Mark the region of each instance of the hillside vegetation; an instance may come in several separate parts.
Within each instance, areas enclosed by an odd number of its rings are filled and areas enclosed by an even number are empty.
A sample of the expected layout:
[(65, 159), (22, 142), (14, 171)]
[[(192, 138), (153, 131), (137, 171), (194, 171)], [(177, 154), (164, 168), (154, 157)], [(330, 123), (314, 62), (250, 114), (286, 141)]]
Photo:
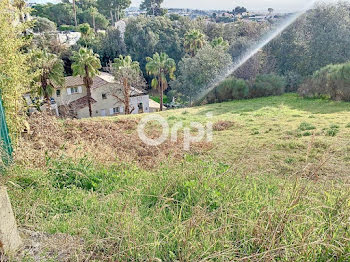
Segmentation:
[[(16, 151), (16, 162), (0, 179), (7, 186), (20, 227), (35, 232), (46, 232), (53, 240), (47, 242), (39, 252), (44, 261), (56, 261), (58, 256), (60, 261), (282, 261), (350, 261), (350, 189), (349, 185), (350, 165), (350, 103), (302, 99), (293, 94), (282, 96), (229, 102), (160, 113), (172, 125), (181, 120), (187, 125), (192, 121), (207, 122), (206, 113), (213, 112), (214, 141), (210, 143), (203, 142), (195, 145), (189, 152), (182, 151), (181, 143), (166, 143), (157, 148), (143, 146), (136, 133), (137, 123), (142, 116), (127, 116), (89, 120), (70, 120), (60, 121), (38, 116), (34, 119), (32, 130), (22, 139), (20, 148)], [(18, 259), (28, 260), (34, 253), (27, 250)], [(155, 124), (148, 129), (153, 134), (158, 132)], [(68, 237), (62, 245), (62, 233)]]

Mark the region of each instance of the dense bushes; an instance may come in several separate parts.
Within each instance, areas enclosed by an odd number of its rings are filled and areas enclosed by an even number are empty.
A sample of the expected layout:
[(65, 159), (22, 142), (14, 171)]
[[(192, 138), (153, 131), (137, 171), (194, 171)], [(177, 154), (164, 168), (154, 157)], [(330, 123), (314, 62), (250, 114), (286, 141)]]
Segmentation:
[(266, 75), (261, 75), (257, 76), (255, 80), (251, 82), (246, 81), (242, 79), (238, 79), (233, 77), (225, 80), (221, 83), (213, 91), (209, 93), (206, 99), (208, 103), (211, 103), (227, 101), (239, 99), (281, 95), (285, 92), (286, 84), (285, 78), (274, 74), (268, 74)]
[(251, 97), (261, 97), (279, 95), (283, 94), (285, 91), (286, 84), (285, 79), (284, 77), (279, 76), (275, 74), (268, 74), (264, 75), (261, 75), (257, 76), (253, 85), (252, 84)]
[(232, 100), (237, 99), (243, 99), (248, 97), (249, 95), (249, 86), (247, 82), (245, 80), (233, 78), (228, 78), (219, 85), (214, 91), (209, 94), (207, 99), (209, 103), (220, 102)]
[(60, 25), (59, 28), (60, 31), (74, 31), (76, 30), (75, 26), (71, 25)]
[(347, 63), (327, 66), (317, 71), (310, 77), (306, 79), (304, 83), (300, 86), (299, 90), (299, 94), (305, 97), (327, 97), (333, 100), (337, 100), (350, 101), (350, 62)]
[[(68, 1), (56, 4), (49, 3), (47, 4), (37, 4), (33, 6), (32, 14), (39, 17), (43, 17), (49, 19), (60, 27), (62, 25), (75, 25), (74, 16), (74, 12), (73, 5)], [(88, 9), (89, 6), (95, 6), (91, 1), (88, 6), (82, 6), (85, 1), (77, 1), (76, 11), (77, 21), (78, 24), (85, 23), (89, 23), (92, 28), (93, 26), (93, 19), (97, 29), (106, 29), (109, 23), (108, 19), (104, 15), (97, 11), (94, 15), (94, 19), (90, 9)]]
[(56, 24), (50, 20), (46, 18), (41, 17), (37, 17), (36, 19), (35, 17), (33, 29), (36, 32), (47, 32), (56, 31), (57, 29)]

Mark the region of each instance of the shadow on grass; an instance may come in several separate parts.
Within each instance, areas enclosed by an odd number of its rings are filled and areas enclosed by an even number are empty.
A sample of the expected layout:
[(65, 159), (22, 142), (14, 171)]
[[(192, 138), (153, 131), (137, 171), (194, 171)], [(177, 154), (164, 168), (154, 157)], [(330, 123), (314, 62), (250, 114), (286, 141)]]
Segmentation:
[(197, 113), (199, 115), (204, 115), (210, 112), (214, 112), (215, 115), (219, 115), (223, 114), (230, 113), (238, 114), (248, 112), (253, 112), (265, 107), (273, 107), (277, 108), (283, 105), (289, 107), (289, 108), (307, 112), (314, 114), (329, 114), (343, 112), (350, 112), (350, 102), (341, 102), (319, 99), (308, 99), (299, 97), (297, 94), (286, 94), (282, 96), (267, 97), (263, 98), (258, 98), (246, 100), (239, 100), (233, 101), (207, 105), (204, 109)]

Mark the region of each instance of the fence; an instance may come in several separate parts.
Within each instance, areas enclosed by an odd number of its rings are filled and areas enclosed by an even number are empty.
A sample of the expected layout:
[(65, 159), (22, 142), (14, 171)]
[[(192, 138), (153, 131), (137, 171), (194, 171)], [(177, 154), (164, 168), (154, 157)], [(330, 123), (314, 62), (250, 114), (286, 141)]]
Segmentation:
[(0, 91), (0, 139), (1, 137), (0, 144), (0, 152), (2, 161), (6, 166), (10, 161), (11, 163), (13, 150), (11, 143), (11, 140), (9, 134), (5, 116), (5, 114), (2, 102), (1, 93), (1, 88)]

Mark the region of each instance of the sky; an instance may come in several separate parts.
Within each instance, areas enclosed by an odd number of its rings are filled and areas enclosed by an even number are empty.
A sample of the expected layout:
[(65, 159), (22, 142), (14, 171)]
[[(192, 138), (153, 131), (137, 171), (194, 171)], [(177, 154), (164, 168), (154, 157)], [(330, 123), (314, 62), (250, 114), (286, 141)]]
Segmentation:
[[(237, 1), (231, 0), (164, 0), (164, 6), (169, 8), (174, 7), (197, 9), (217, 9), (230, 10), (237, 6), (243, 6), (250, 10), (266, 10), (271, 7), (278, 11), (296, 11), (301, 9), (311, 0), (235, 0)], [(141, 0), (132, 0), (132, 6), (137, 6), (140, 4)]]
[[(266, 10), (271, 7), (277, 11), (286, 12), (297, 11), (301, 9), (306, 6), (308, 2), (313, 0), (164, 0), (164, 6), (169, 8), (173, 7), (178, 8), (182, 8), (199, 9), (206, 10), (210, 9), (221, 10), (231, 10), (237, 6), (243, 6), (252, 11), (259, 11)], [(30, 2), (42, 3), (43, 2), (59, 2), (59, 0), (30, 0)], [(132, 0), (132, 6), (139, 6), (142, 0)], [(335, 1), (337, 0), (322, 0), (328, 2)]]

